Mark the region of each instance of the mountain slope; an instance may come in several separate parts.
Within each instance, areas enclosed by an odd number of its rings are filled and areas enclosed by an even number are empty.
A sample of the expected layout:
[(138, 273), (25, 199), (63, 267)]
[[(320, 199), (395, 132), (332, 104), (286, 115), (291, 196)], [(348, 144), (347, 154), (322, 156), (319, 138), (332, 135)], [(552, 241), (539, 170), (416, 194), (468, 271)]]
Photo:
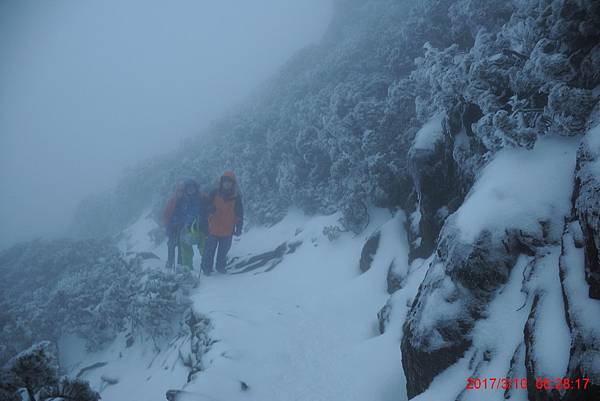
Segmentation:
[[(72, 351), (71, 371), (105, 360), (110, 363), (85, 371), (85, 377), (112, 398), (131, 395), (159, 399), (168, 388), (180, 399), (408, 399), (428, 400), (511, 399), (583, 401), (600, 397), (600, 321), (596, 318), (600, 300), (600, 168), (600, 73), (600, 3), (596, 1), (386, 0), (342, 0), (323, 43), (300, 52), (251, 99), (177, 152), (152, 161), (129, 173), (114, 193), (82, 205), (76, 224), (83, 234), (118, 236), (124, 248), (134, 254), (151, 251), (165, 258), (157, 218), (176, 181), (190, 175), (207, 188), (224, 169), (234, 168), (239, 178), (251, 223), (241, 240), (234, 245), (231, 275), (202, 279), (197, 290), (181, 287), (182, 275), (151, 280), (141, 293), (154, 294), (156, 284), (173, 282), (194, 304), (168, 343), (157, 343), (120, 333), (111, 348), (98, 355)], [(469, 378), (508, 378), (509, 388), (468, 389)], [(137, 267), (141, 277), (160, 271), (160, 262), (149, 260)], [(589, 380), (586, 388), (564, 389), (562, 378)], [(120, 374), (118, 380), (111, 380), (111, 368)], [(143, 315), (152, 319), (151, 307)]]
[[(139, 398), (160, 400), (169, 389), (183, 390), (178, 399), (332, 400), (337, 399), (363, 400), (379, 393), (378, 399), (396, 400), (403, 391), (403, 383), (396, 378), (403, 373), (397, 353), (401, 322), (395, 320), (387, 326), (396, 328), (381, 336), (378, 330), (377, 313), (387, 300), (386, 281), (389, 263), (393, 260), (408, 274), (406, 237), (403, 233), (404, 215), (400, 213), (394, 216), (384, 210), (375, 210), (370, 227), (359, 237), (344, 232), (331, 241), (323, 228), (337, 225), (338, 215), (310, 218), (293, 211), (283, 221), (272, 227), (253, 229), (233, 245), (232, 256), (240, 259), (231, 266), (229, 276), (204, 277), (192, 296), (194, 313), (210, 322), (203, 326), (204, 346), (193, 350), (196, 336), (192, 330), (184, 332), (155, 355), (148, 343), (140, 343), (126, 349), (123, 338), (101, 354), (91, 354), (83, 358), (75, 351), (64, 361), (75, 375), (82, 367), (101, 362), (109, 362), (82, 375), (98, 388), (103, 388), (102, 397), (113, 400)], [(285, 240), (298, 246), (275, 265), (267, 264), (236, 275), (244, 269), (240, 263), (250, 256), (277, 248)], [(369, 270), (362, 274), (358, 264), (362, 244), (372, 231), (381, 231), (381, 240)], [(426, 268), (420, 266), (412, 272), (400, 294), (407, 309), (406, 299), (412, 298)], [(186, 364), (191, 354), (195, 356), (197, 370)], [(119, 382), (106, 387), (102, 378), (115, 378)], [(164, 258), (164, 249), (151, 249)], [(129, 240), (143, 242), (143, 235)], [(249, 387), (244, 391), (241, 382)]]

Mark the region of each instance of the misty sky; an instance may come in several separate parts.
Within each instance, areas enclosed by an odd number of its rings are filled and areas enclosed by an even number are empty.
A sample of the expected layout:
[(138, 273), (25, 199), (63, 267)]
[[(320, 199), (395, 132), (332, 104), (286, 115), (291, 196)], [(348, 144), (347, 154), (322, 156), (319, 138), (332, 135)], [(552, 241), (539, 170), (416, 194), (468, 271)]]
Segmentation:
[(0, 247), (35, 236), (53, 236), (65, 229), (76, 206), (83, 197), (108, 189), (115, 183), (124, 168), (150, 156), (175, 149), (181, 139), (197, 132), (249, 93), (273, 73), (297, 50), (320, 39), (331, 16), (331, 0), (184, 0), (170, 1), (148, 0), (0, 0), (0, 222)]

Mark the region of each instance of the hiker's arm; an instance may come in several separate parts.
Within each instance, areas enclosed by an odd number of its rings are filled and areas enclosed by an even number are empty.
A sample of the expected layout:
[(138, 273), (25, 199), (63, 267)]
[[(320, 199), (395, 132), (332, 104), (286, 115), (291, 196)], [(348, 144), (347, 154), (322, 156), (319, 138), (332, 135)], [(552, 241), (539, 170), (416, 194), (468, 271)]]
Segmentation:
[(241, 196), (237, 196), (235, 205), (236, 221), (236, 229), (241, 233), (243, 226), (244, 219), (243, 204)]
[(170, 219), (169, 224), (173, 226), (177, 226), (180, 224), (181, 220), (181, 208), (179, 204), (175, 204)]
[(214, 199), (216, 194), (216, 190), (212, 190), (209, 194), (205, 204), (206, 204), (206, 215), (209, 216), (215, 213), (216, 209), (214, 203)]
[(201, 197), (200, 202), (199, 217), (198, 215), (200, 225), (200, 229), (204, 232), (208, 232), (208, 217), (209, 213), (208, 208), (208, 199), (205, 193), (204, 196)]

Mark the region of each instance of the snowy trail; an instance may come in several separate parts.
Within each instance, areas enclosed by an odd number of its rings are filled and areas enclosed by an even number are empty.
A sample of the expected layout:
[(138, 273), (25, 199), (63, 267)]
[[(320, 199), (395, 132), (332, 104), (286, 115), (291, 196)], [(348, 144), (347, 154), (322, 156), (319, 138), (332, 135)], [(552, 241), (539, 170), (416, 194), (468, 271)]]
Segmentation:
[[(186, 388), (190, 393), (189, 399), (199, 399), (193, 393), (210, 395), (219, 399), (293, 400), (298, 401), (365, 400), (398, 400), (398, 394), (404, 393), (398, 341), (399, 330), (379, 336), (377, 329), (377, 312), (386, 303), (385, 280), (388, 264), (375, 262), (371, 270), (360, 276), (357, 265), (363, 239), (346, 235), (331, 243), (321, 235), (315, 238), (324, 224), (316, 220), (313, 227), (307, 226), (299, 237), (303, 244), (296, 253), (286, 256), (284, 262), (269, 273), (205, 277), (193, 299), (196, 310), (209, 316), (215, 325), (211, 336), (220, 340), (207, 355), (208, 367)], [(263, 243), (276, 240), (280, 236), (259, 232), (242, 240), (241, 248), (250, 247), (249, 242), (259, 241)], [(239, 381), (249, 384), (249, 391), (240, 392)]]
[[(109, 348), (98, 353), (87, 353), (71, 338), (63, 348), (63, 362), (73, 376), (82, 368), (99, 362), (106, 363), (102, 367), (86, 372), (84, 378), (101, 391), (102, 398), (113, 401), (163, 401), (168, 390), (180, 390), (177, 401), (195, 400), (228, 401), (246, 400), (269, 401), (402, 401), (406, 396), (404, 375), (401, 367), (400, 340), (403, 316), (423, 277), (426, 268), (418, 269), (409, 276), (404, 287), (393, 294), (394, 315), (383, 335), (379, 335), (377, 314), (389, 299), (386, 278), (392, 260), (402, 271), (408, 271), (403, 212), (392, 216), (388, 211), (375, 210), (370, 227), (360, 236), (344, 233), (331, 242), (323, 232), (323, 228), (337, 223), (338, 216), (307, 217), (300, 213), (291, 212), (285, 220), (270, 228), (253, 228), (235, 241), (230, 256), (242, 258), (273, 250), (285, 241), (302, 243), (294, 252), (285, 256), (279, 265), (266, 273), (264, 268), (245, 273), (201, 277), (200, 286), (192, 293), (193, 309), (211, 319), (210, 338), (215, 341), (202, 359), (203, 370), (187, 384), (189, 369), (182, 363), (181, 356), (190, 353), (190, 343), (188, 335), (162, 345), (159, 355), (154, 351), (152, 342), (137, 338), (132, 347), (125, 347), (125, 337), (117, 339)], [(129, 228), (125, 250), (152, 251), (163, 260), (148, 260), (148, 268), (164, 269), (165, 244), (155, 248), (146, 234), (156, 226), (146, 218)], [(361, 274), (358, 264), (363, 246), (369, 235), (380, 228), (382, 235), (371, 269)], [(115, 377), (119, 383), (106, 386), (102, 376)], [(195, 257), (195, 271), (199, 271), (200, 258)]]

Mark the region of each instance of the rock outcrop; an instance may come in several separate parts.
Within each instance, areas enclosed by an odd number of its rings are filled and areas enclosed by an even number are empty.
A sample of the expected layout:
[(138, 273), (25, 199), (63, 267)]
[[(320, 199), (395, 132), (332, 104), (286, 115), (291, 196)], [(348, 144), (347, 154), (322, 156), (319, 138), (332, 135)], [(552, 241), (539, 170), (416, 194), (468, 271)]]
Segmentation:
[(592, 298), (584, 291), (586, 287), (584, 255), (585, 251), (585, 240), (578, 221), (573, 221), (566, 224), (565, 231), (562, 240), (562, 246), (560, 262), (560, 277), (565, 307), (566, 318), (571, 334), (571, 342), (569, 363), (565, 376), (574, 381), (588, 378), (587, 388), (574, 388), (565, 395), (564, 401), (580, 401), (596, 399), (600, 398), (600, 349), (600, 327), (597, 322), (600, 315), (600, 301)]
[(436, 255), (416, 297), (403, 328), (404, 334), (401, 346), (403, 365), (407, 380), (407, 392), (410, 399), (425, 390), (436, 375), (458, 360), (471, 345), (469, 334), (476, 321), (484, 317), (486, 308), (498, 289), (507, 282), (510, 272), (521, 253), (533, 253), (534, 244), (541, 240), (524, 234), (518, 231), (507, 231), (500, 235), (495, 235), (488, 231), (483, 231), (474, 242), (465, 242), (461, 240), (461, 233), (453, 223), (454, 218), (450, 217), (440, 235), (440, 241), (436, 250)]
[(596, 299), (600, 299), (600, 121), (595, 122), (595, 126), (588, 132), (583, 140), (578, 152), (575, 178), (574, 209), (582, 231), (584, 242), (584, 248), (586, 280), (589, 286), (589, 296)]

